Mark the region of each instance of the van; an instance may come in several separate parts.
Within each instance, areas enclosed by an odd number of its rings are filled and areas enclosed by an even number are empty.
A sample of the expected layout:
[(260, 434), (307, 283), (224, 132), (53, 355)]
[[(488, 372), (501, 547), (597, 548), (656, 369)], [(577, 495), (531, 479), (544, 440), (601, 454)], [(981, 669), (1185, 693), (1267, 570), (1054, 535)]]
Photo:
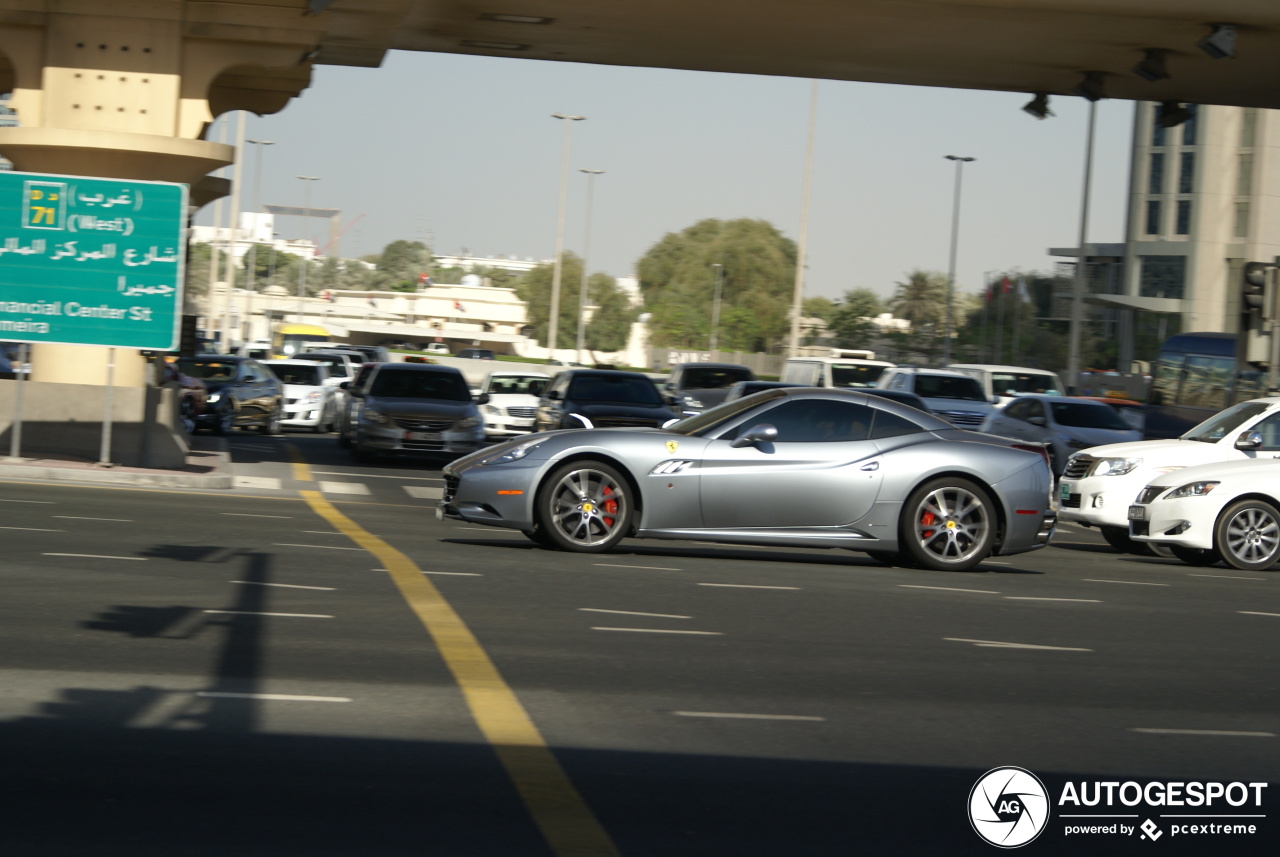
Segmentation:
[(850, 389), (875, 387), (880, 376), (886, 369), (893, 368), (896, 364), (890, 362), (850, 357), (795, 357), (786, 359), (780, 381), (807, 386)]
[(993, 364), (965, 364), (955, 363), (945, 367), (970, 375), (979, 381), (988, 399), (994, 399), (997, 406), (1001, 408), (1015, 397), (1025, 395), (1065, 395), (1065, 389), (1060, 378), (1054, 372), (1034, 368)]

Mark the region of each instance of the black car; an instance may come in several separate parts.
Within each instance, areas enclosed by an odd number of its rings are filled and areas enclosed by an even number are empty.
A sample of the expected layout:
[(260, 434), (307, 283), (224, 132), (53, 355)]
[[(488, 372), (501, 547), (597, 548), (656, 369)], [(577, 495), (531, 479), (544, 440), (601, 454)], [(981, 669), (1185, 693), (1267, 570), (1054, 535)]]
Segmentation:
[(485, 360), (495, 360), (495, 355), (492, 350), (480, 348), (465, 348), (458, 351), (454, 356), (459, 358)]
[(736, 364), (694, 362), (675, 365), (663, 389), (681, 402), (683, 414), (688, 415), (699, 413), (725, 401), (732, 386), (737, 383), (755, 381), (755, 376), (751, 369), (743, 365)]
[(203, 381), (208, 390), (207, 405), (204, 411), (195, 418), (195, 428), (208, 430), (217, 435), (224, 435), (234, 427), (255, 427), (265, 434), (279, 434), (284, 402), (283, 385), (265, 365), (252, 358), (229, 355), (204, 354), (178, 359), (177, 364), (181, 373)]
[(659, 427), (682, 416), (673, 396), (664, 396), (650, 378), (640, 373), (609, 370), (573, 369), (557, 374), (541, 396), (535, 417), (534, 432), (564, 428)]

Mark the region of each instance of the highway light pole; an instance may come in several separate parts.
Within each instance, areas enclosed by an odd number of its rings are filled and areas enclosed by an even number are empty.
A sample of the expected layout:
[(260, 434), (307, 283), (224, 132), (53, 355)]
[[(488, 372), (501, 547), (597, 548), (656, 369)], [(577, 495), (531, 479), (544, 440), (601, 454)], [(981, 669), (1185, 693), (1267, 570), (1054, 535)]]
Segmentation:
[[(301, 260), (297, 293), (297, 306), (298, 324), (303, 322), (303, 305), (306, 283), (306, 276), (309, 260), (305, 258)], [(319, 179), (319, 177), (298, 175), (297, 178), (304, 181), (304, 207), (303, 214), (304, 218), (309, 217), (310, 205), (310, 193), (311, 183)]]
[(253, 239), (250, 249), (249, 278), (245, 317), (248, 328), (248, 333), (252, 334), (252, 309), (253, 293), (257, 287), (256, 259), (257, 237), (257, 216), (260, 212), (260, 189), (262, 162), (266, 146), (273, 145), (274, 141), (247, 139), (246, 144), (254, 144), (258, 146), (255, 162), (255, 176), (253, 202), (254, 219), (251, 228), (254, 232)]
[(954, 311), (955, 273), (956, 265), (963, 165), (977, 159), (970, 157), (948, 155), (944, 158), (955, 162), (956, 168), (949, 269), (946, 298), (944, 338), (943, 365), (950, 364), (952, 357), (952, 334), (954, 322)]
[(585, 220), (584, 249), (582, 263), (582, 273), (579, 298), (577, 337), (576, 345), (578, 363), (584, 363), (583, 357), (585, 337), (585, 312), (588, 295), (588, 262), (589, 258), (594, 182), (596, 176), (604, 173), (604, 170), (590, 169), (579, 169), (582, 173), (587, 174), (588, 180)]
[(554, 360), (558, 334), (558, 323), (564, 242), (564, 233), (567, 198), (569, 163), (570, 137), (573, 122), (584, 120), (585, 116), (561, 114), (557, 113), (551, 116), (564, 122), (564, 129), (562, 147), (562, 160), (557, 221), (556, 245), (550, 301), (548, 339), (549, 359)]
[(718, 328), (721, 302), (723, 275), (723, 265), (719, 263), (712, 263), (712, 267), (715, 268), (715, 280), (709, 349), (712, 353), (712, 360), (717, 359), (718, 341)]

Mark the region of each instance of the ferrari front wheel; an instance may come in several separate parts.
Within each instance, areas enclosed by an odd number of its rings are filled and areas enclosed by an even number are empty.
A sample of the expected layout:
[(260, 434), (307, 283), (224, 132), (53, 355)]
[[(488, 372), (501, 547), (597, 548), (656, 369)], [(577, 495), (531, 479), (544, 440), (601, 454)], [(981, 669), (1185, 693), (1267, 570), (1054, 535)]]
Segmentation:
[(555, 470), (544, 483), (538, 498), (538, 525), (550, 544), (567, 551), (592, 553), (608, 551), (629, 534), (634, 513), (631, 490), (625, 478), (613, 467), (600, 461), (587, 460), (570, 463)]

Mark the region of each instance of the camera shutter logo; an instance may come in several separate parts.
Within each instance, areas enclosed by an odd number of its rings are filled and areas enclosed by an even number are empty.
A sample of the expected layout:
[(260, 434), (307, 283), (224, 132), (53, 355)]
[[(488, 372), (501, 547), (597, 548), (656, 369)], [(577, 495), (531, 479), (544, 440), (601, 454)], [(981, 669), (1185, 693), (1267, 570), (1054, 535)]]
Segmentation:
[(1042, 832), (1049, 818), (1049, 797), (1043, 784), (1032, 772), (1016, 767), (1001, 767), (989, 771), (980, 778), (971, 790), (968, 807), (969, 817), (975, 832), (990, 844), (1004, 848), (1016, 848), (1031, 842)]

